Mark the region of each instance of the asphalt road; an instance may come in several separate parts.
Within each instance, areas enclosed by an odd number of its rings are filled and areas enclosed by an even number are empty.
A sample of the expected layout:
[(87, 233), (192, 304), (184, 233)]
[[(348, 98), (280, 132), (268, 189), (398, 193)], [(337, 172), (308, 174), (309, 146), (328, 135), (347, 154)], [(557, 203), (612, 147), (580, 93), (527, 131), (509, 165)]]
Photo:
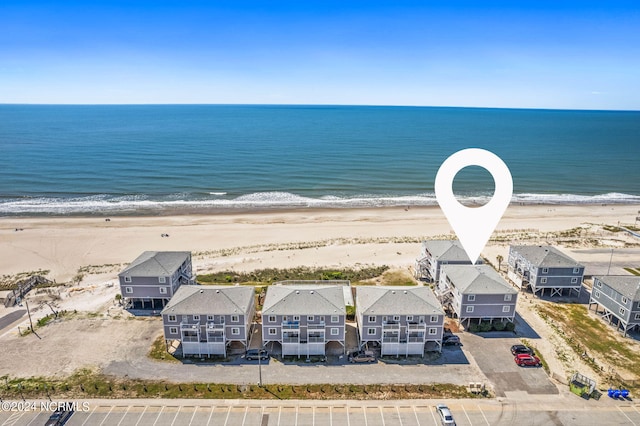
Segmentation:
[(17, 310), (13, 311), (6, 315), (1, 318), (0, 319), (0, 330), (4, 329), (18, 320), (27, 312), (27, 311), (23, 309), (21, 310)]

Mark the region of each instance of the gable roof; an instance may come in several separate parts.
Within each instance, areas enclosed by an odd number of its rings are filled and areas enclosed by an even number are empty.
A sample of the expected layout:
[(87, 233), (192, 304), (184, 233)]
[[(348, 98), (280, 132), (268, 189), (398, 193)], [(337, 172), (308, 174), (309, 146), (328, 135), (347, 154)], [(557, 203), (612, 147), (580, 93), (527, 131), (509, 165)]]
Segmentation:
[(430, 287), (422, 286), (397, 286), (391, 287), (379, 286), (361, 286), (356, 289), (356, 299), (359, 310), (363, 315), (445, 315), (439, 302)]
[(141, 255), (128, 265), (125, 269), (120, 272), (119, 276), (152, 277), (167, 275), (171, 275), (177, 271), (184, 262), (190, 257), (191, 253), (186, 251), (177, 252), (169, 251), (144, 251)]
[(515, 294), (518, 292), (508, 283), (490, 266), (486, 265), (443, 265), (443, 271), (457, 289), (463, 294)]
[(459, 240), (429, 240), (423, 241), (422, 245), (432, 256), (435, 260), (448, 262), (451, 261), (467, 261), (471, 263), (467, 254)]
[(163, 310), (161, 314), (191, 315), (196, 314), (213, 314), (222, 315), (241, 314), (245, 313), (253, 301), (254, 293), (254, 287), (250, 286), (214, 286), (184, 285), (179, 287), (177, 291)]
[(345, 301), (342, 286), (310, 285), (272, 285), (268, 287), (262, 310), (262, 315), (346, 315)]
[(594, 279), (597, 279), (613, 289), (617, 292), (633, 301), (640, 301), (640, 277), (628, 275), (610, 275), (606, 276), (594, 276)]
[(525, 259), (533, 265), (537, 267), (551, 267), (553, 268), (564, 267), (570, 268), (585, 267), (553, 246), (513, 246), (510, 248), (518, 253)]

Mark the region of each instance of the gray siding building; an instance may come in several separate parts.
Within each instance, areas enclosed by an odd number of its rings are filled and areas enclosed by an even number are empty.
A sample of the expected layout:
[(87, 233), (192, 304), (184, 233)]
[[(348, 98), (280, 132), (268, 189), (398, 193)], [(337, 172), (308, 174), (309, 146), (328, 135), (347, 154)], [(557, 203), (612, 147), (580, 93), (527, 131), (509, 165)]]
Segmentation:
[(520, 288), (531, 288), (532, 293), (544, 295), (546, 289), (550, 289), (550, 296), (561, 295), (565, 289), (574, 290), (579, 296), (584, 275), (584, 266), (574, 260), (554, 247), (550, 246), (511, 246), (509, 251), (508, 264), (508, 277)]
[[(430, 282), (438, 282), (440, 274), (440, 269), (442, 265), (450, 264), (465, 265), (471, 265), (472, 263), (461, 244), (458, 240), (427, 240), (422, 243), (420, 255), (416, 261), (415, 270), (417, 279), (424, 280)], [(482, 259), (478, 259), (478, 264), (482, 263)]]
[(437, 294), (443, 305), (449, 308), (461, 323), (465, 322), (470, 323), (472, 319), (492, 321), (496, 320), (514, 322), (518, 292), (508, 283), (489, 265), (445, 265), (441, 271)]
[(154, 309), (164, 307), (182, 284), (195, 284), (190, 252), (167, 252), (145, 251), (122, 271), (118, 274), (121, 294), (129, 308), (149, 308)]
[(308, 284), (298, 284), (292, 285), (276, 284), (268, 287), (262, 310), (262, 336), (264, 345), (278, 343), (281, 347), (283, 356), (290, 355), (299, 356), (325, 355), (328, 345), (339, 344), (342, 353), (345, 353), (345, 331), (346, 309), (343, 286), (336, 285)]
[(381, 355), (403, 356), (414, 355), (424, 355), (426, 342), (434, 342), (438, 351), (441, 351), (444, 320), (444, 312), (430, 287), (419, 286), (377, 287), (359, 286), (356, 291), (356, 316), (361, 347), (372, 342), (377, 342), (381, 348)]
[(624, 335), (635, 328), (640, 328), (640, 277), (624, 275), (626, 276), (594, 276), (594, 281), (589, 304), (589, 308), (595, 304), (596, 313), (601, 313), (602, 317), (609, 322), (609, 324), (615, 323), (617, 329), (621, 329)]
[(200, 286), (193, 285), (180, 287), (162, 312), (164, 335), (167, 342), (177, 340), (181, 341), (183, 356), (196, 356), (227, 355), (227, 348), (234, 342), (241, 344), (243, 349), (247, 348), (251, 334), (251, 327), (255, 312), (255, 303), (254, 288), (249, 286)]

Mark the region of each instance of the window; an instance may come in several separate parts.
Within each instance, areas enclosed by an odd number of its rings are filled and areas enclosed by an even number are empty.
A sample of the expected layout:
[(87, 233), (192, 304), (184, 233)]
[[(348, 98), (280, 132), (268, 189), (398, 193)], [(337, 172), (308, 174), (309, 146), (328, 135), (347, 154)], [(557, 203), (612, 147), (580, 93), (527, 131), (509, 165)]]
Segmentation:
[(505, 294), (504, 299), (504, 301), (511, 301), (512, 299), (512, 295), (510, 294)]
[(294, 315), (293, 317), (293, 321), (295, 322), (299, 322), (300, 320), (300, 316), (298, 315)]
[(130, 294), (134, 292), (133, 291), (132, 287), (128, 286), (129, 287), (125, 287), (125, 293), (126, 293)]
[(268, 321), (271, 322), (275, 322), (276, 320), (276, 316), (272, 315), (268, 316)]
[(548, 273), (548, 268), (543, 268), (542, 271), (542, 273)]
[(168, 321), (171, 322), (176, 322), (177, 318), (176, 319), (176, 315), (168, 315)]
[(125, 276), (124, 278), (124, 282), (129, 283), (133, 282), (132, 281), (132, 278), (129, 276)]
[(469, 313), (473, 313), (474, 309), (474, 306), (467, 306), (466, 308), (466, 312)]
[(208, 315), (207, 318), (208, 321), (214, 321), (214, 316), (212, 315)]
[(625, 315), (626, 311), (624, 308), (620, 308), (619, 311), (619, 312), (621, 315)]
[(419, 319), (419, 323), (422, 323), (420, 324), (424, 323), (425, 319), (425, 317), (424, 316), (420, 316)]
[(166, 294), (167, 292), (167, 288), (165, 287), (160, 287), (159, 289), (159, 293), (162, 294)]
[(162, 277), (157, 278), (159, 279), (159, 283), (166, 283), (166, 277), (160, 276)]
[(597, 287), (602, 288), (602, 283), (601, 281), (597, 281)]
[(309, 315), (307, 319), (308, 322), (310, 322), (314, 321), (314, 317), (313, 315)]
[(177, 327), (169, 327), (169, 334), (177, 334)]
[(636, 313), (635, 316), (635, 320), (640, 320), (640, 313)]
[(627, 298), (623, 296), (621, 299), (621, 303), (626, 305), (628, 301), (628, 299)]
[(372, 336), (370, 335), (375, 335), (376, 333), (376, 332), (375, 328), (368, 328), (367, 331), (367, 335)]
[(638, 309), (640, 309), (640, 300), (637, 304)]
[(275, 328), (269, 328), (268, 334), (271, 335), (276, 335), (277, 333), (277, 329)]
[(339, 321), (339, 317), (337, 316), (331, 316), (331, 322), (334, 323), (338, 323)]
[(503, 305), (502, 311), (503, 313), (507, 313), (510, 312), (510, 307), (509, 305), (505, 305), (504, 307)]
[(283, 322), (285, 322), (289, 319), (288, 318), (287, 316), (283, 316), (282, 319)]
[(193, 319), (194, 321), (198, 321), (200, 320), (200, 316), (198, 315), (193, 315)]
[(239, 320), (239, 316), (237, 315), (232, 315), (231, 318), (231, 322), (238, 322)]
[(571, 280), (571, 283), (574, 284), (578, 282), (578, 278), (577, 277), (573, 277)]
[(406, 319), (408, 321), (406, 322), (411, 322), (413, 321), (413, 317), (412, 315), (408, 315)]
[(598, 298), (600, 297), (600, 293), (599, 291), (595, 291), (595, 297)]
[(433, 315), (431, 316), (430, 317), (430, 322), (432, 322), (433, 323), (438, 321), (438, 316)]
[(339, 328), (332, 328), (331, 330), (331, 334), (332, 336), (336, 336), (339, 335)]
[(400, 321), (400, 316), (396, 316), (398, 315), (394, 316), (393, 317), (393, 321)]
[(324, 323), (325, 322), (325, 318), (324, 316), (320, 316), (319, 319), (321, 323)]
[(542, 278), (541, 279), (541, 283), (543, 284), (547, 283), (547, 279), (548, 278), (544, 277)]
[(468, 295), (467, 298), (468, 301), (471, 302), (475, 301), (475, 297), (477, 296), (473, 295)]
[(388, 317), (387, 316), (383, 316), (382, 320), (383, 322), (387, 322), (388, 321)]
[(435, 335), (437, 334), (437, 330), (439, 329), (436, 328), (429, 328), (429, 330), (428, 334), (431, 335)]
[(574, 268), (573, 271), (574, 274), (578, 274), (580, 272), (580, 268)]
[(236, 327), (235, 327), (231, 329), (231, 334), (234, 335), (239, 335), (240, 333), (240, 329)]

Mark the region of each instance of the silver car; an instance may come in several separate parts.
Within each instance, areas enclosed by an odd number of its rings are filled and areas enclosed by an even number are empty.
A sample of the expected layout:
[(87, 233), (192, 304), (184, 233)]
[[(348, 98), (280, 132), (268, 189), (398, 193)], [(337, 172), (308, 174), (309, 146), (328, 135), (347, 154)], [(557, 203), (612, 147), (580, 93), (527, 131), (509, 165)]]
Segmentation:
[(454, 419), (449, 409), (446, 405), (442, 404), (438, 404), (436, 407), (441, 420), (441, 424), (444, 426), (456, 426), (455, 420)]

